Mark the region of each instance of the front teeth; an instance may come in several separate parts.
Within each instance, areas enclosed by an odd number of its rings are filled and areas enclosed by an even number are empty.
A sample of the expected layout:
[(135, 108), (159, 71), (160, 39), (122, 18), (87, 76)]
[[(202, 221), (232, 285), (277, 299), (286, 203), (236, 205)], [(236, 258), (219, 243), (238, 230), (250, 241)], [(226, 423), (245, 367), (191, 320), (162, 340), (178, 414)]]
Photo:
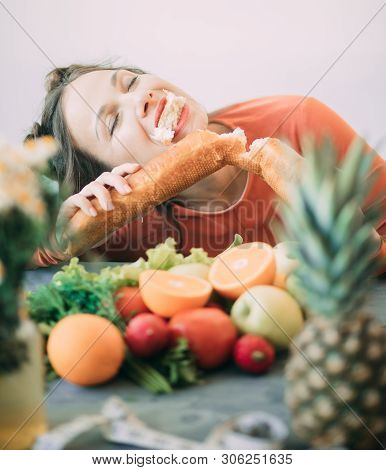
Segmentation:
[(176, 127), (182, 111), (186, 101), (185, 97), (176, 96), (175, 94), (167, 90), (162, 90), (165, 92), (167, 100), (163, 111), (160, 117), (158, 125), (154, 130), (152, 137), (156, 142), (165, 145), (170, 145), (174, 137)]

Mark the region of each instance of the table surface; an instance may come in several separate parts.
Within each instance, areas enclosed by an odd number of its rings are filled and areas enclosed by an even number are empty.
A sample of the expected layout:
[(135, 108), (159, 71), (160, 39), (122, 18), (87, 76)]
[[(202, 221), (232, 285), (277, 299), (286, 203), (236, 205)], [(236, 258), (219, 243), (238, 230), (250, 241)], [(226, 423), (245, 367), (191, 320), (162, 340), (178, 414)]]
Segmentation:
[[(256, 376), (245, 374), (232, 365), (228, 365), (218, 370), (206, 374), (204, 385), (192, 386), (177, 390), (170, 394), (155, 396), (126, 380), (118, 379), (102, 386), (82, 388), (63, 381), (59, 383), (55, 381), (47, 385), (46, 412), (50, 428), (66, 422), (82, 414), (98, 414), (105, 400), (112, 395), (118, 395), (127, 402), (132, 410), (148, 425), (155, 429), (182, 437), (203, 442), (214, 426), (239, 413), (255, 411), (263, 411), (276, 415), (289, 425), (290, 419), (289, 412), (284, 402), (284, 391), (285, 383), (283, 369), (286, 357), (282, 356), (276, 360), (272, 369), (266, 375)], [(386, 279), (377, 279), (366, 305), (366, 310), (375, 315), (386, 325)], [(69, 449), (132, 449), (132, 447), (116, 445), (105, 441), (97, 429), (70, 443)], [(35, 290), (41, 285), (50, 282), (52, 276), (61, 266), (27, 270), (24, 285), (26, 289)], [(90, 271), (97, 271), (106, 266), (113, 266), (120, 263), (81, 263)], [(304, 444), (291, 434), (286, 444), (286, 448), (304, 448)]]

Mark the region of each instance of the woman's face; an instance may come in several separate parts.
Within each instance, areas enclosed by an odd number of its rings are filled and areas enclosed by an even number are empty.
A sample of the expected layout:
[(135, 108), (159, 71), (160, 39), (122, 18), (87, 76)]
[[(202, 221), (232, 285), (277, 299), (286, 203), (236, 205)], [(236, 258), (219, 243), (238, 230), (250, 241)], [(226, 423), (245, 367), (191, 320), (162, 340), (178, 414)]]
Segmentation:
[(208, 118), (206, 110), (184, 91), (154, 75), (148, 74), (139, 75), (123, 69), (118, 70), (101, 70), (88, 73), (79, 77), (66, 86), (62, 101), (62, 108), (64, 117), (75, 146), (81, 150), (85, 151), (112, 168), (126, 162), (137, 162), (142, 166), (151, 159), (166, 150), (168, 146), (155, 143), (150, 137), (154, 132), (156, 111), (161, 99), (166, 95), (164, 89), (172, 92), (176, 95), (185, 97), (189, 113), (184, 127), (180, 130), (173, 143), (177, 142), (194, 130), (207, 128)]

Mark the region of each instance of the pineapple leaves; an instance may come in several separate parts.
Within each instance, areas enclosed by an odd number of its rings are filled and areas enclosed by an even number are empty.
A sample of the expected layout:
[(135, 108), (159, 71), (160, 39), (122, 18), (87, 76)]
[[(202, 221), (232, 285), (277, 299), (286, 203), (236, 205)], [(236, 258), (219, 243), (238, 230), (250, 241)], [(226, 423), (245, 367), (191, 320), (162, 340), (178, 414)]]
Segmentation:
[(361, 208), (378, 176), (377, 171), (370, 170), (374, 155), (366, 152), (364, 140), (356, 139), (348, 150), (339, 169), (336, 150), (331, 139), (325, 138), (318, 146), (310, 139), (302, 143), (303, 154), (307, 161), (307, 168), (298, 186), (293, 188), (291, 205), (282, 208), (281, 212), (288, 237), (297, 242), (292, 255), (300, 262), (289, 278), (295, 296), (299, 296), (298, 301), (311, 312), (329, 317), (344, 317), (360, 307), (364, 300), (371, 282), (370, 278), (379, 266), (376, 254), (379, 247), (374, 235), (374, 229), (380, 217), (382, 200), (378, 199), (373, 205), (362, 212)]

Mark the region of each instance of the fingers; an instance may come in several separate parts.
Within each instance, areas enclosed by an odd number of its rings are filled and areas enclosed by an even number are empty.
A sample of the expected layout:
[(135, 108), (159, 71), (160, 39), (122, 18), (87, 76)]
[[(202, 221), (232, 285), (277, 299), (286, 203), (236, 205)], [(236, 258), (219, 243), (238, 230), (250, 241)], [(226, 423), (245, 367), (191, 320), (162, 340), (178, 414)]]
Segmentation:
[(87, 197), (95, 196), (101, 206), (105, 211), (109, 211), (114, 209), (114, 208), (109, 190), (103, 186), (100, 182), (94, 181), (84, 187), (79, 193), (79, 195)]
[(140, 169), (141, 169), (141, 165), (137, 163), (124, 163), (112, 169), (111, 173), (120, 175), (121, 176), (134, 173)]
[(132, 190), (129, 185), (127, 181), (121, 176), (117, 174), (113, 174), (108, 172), (105, 172), (100, 175), (95, 181), (100, 183), (103, 185), (107, 184), (108, 185), (115, 188), (119, 193), (124, 195), (130, 193)]
[(74, 194), (67, 199), (62, 205), (59, 212), (58, 217), (58, 221), (65, 221), (72, 218), (72, 216), (76, 213), (79, 208), (87, 215), (94, 217), (97, 215), (97, 212), (90, 200), (85, 197), (78, 194)]
[(79, 194), (76, 200), (77, 204), (77, 205), (82, 211), (91, 216), (95, 217), (97, 214), (97, 212), (95, 208), (89, 199), (80, 195)]
[(136, 163), (125, 163), (112, 169), (112, 172), (104, 172), (95, 180), (85, 186), (80, 192), (69, 197), (62, 205), (58, 218), (65, 220), (71, 219), (78, 209), (82, 210), (86, 215), (94, 217), (98, 214), (92, 202), (89, 198), (96, 197), (100, 205), (106, 212), (114, 209), (110, 192), (105, 186), (114, 187), (120, 194), (125, 195), (131, 193), (132, 189), (123, 175), (132, 174), (139, 170), (142, 167)]

